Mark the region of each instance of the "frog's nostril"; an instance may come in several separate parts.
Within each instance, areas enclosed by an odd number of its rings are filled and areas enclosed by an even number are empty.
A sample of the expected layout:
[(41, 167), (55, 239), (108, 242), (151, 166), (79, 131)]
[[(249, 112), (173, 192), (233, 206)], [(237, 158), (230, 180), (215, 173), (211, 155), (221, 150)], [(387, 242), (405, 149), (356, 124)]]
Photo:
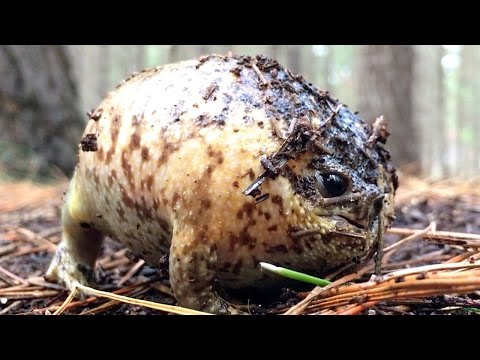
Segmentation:
[(377, 214), (382, 210), (383, 206), (384, 195), (380, 195), (374, 200), (373, 204), (376, 215)]

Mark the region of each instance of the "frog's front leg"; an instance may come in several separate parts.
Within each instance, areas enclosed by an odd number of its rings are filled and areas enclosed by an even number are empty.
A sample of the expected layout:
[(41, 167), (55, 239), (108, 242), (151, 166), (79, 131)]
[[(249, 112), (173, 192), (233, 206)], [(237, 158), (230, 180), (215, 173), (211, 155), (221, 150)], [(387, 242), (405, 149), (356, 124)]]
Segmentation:
[(187, 229), (182, 231), (174, 233), (170, 250), (169, 263), (170, 282), (174, 294), (180, 306), (216, 314), (242, 314), (243, 312), (236, 309), (224, 300), (219, 297), (213, 286), (216, 273), (217, 257), (217, 250), (215, 244), (209, 242), (205, 235), (196, 234), (192, 229)]
[(75, 185), (75, 177), (70, 184), (62, 211), (62, 239), (56, 250), (55, 254), (45, 276), (46, 280), (59, 282), (71, 290), (78, 284), (87, 285), (94, 271), (96, 259), (99, 255), (104, 238), (103, 234), (93, 228), (87, 219), (86, 203), (88, 198), (81, 196), (81, 190)]

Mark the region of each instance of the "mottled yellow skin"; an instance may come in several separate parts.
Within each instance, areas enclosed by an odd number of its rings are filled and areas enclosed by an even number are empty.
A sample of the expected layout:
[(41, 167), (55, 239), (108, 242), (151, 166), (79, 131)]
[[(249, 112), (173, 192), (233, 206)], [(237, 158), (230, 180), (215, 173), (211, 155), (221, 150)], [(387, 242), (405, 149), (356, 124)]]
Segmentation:
[[(255, 199), (242, 193), (264, 170), (259, 160), (277, 150), (284, 140), (279, 137), (278, 131), (287, 131), (289, 123), (281, 118), (274, 118), (268, 113), (254, 70), (245, 68), (239, 75), (229, 71), (236, 66), (236, 59), (213, 56), (205, 60), (192, 60), (145, 71), (129, 79), (106, 97), (89, 121), (84, 134), (95, 134), (97, 147), (91, 151), (79, 150), (79, 161), (68, 191), (63, 212), (64, 233), (62, 242), (47, 274), (49, 278), (59, 280), (71, 288), (76, 282), (87, 283), (86, 269), (93, 269), (105, 234), (120, 241), (152, 265), (158, 265), (162, 255), (169, 254), (169, 269), (172, 288), (179, 305), (216, 313), (227, 313), (234, 310), (218, 297), (213, 287), (214, 280), (229, 288), (270, 286), (273, 279), (259, 269), (258, 262), (263, 261), (300, 270), (319, 273), (365, 255), (376, 241), (376, 235), (354, 226), (335, 214), (356, 217), (348, 206), (326, 211), (296, 193), (291, 181), (286, 175), (267, 180), (261, 187), (262, 193), (270, 193), (267, 200), (256, 205)], [(306, 151), (287, 163), (291, 171), (298, 176), (314, 172), (306, 166), (315, 154), (311, 151)], [(290, 237), (291, 231), (319, 228), (323, 233), (297, 239)], [(371, 208), (374, 195), (363, 198), (366, 208)], [(342, 236), (334, 233), (339, 229), (345, 233), (356, 233), (357, 237)], [(387, 196), (384, 204), (390, 209), (394, 194)], [(313, 115), (309, 120), (318, 125), (323, 117)], [(367, 219), (356, 219), (368, 228)]]

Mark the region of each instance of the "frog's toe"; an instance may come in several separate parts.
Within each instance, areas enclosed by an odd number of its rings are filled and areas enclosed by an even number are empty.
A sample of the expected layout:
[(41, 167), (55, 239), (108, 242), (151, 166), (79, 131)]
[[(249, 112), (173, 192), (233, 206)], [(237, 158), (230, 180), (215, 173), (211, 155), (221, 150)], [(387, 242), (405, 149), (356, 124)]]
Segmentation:
[[(66, 288), (72, 291), (78, 284), (88, 286), (93, 274), (93, 270), (88, 266), (79, 263), (67, 252), (63, 246), (59, 246), (53, 259), (45, 275), (46, 281), (56, 282), (62, 285)], [(77, 296), (81, 298), (84, 297), (79, 291)]]

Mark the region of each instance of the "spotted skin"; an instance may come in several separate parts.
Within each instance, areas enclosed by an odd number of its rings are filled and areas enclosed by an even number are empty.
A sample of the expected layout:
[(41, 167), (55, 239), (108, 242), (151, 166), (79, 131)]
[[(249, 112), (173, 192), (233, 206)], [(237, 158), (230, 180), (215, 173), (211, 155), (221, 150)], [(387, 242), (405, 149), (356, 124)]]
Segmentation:
[[(71, 288), (76, 282), (87, 284), (86, 269), (93, 269), (105, 234), (121, 242), (152, 265), (157, 266), (163, 255), (168, 254), (171, 287), (179, 305), (215, 313), (233, 313), (233, 309), (216, 294), (214, 283), (231, 288), (276, 286), (278, 279), (259, 270), (261, 261), (319, 274), (365, 255), (375, 243), (377, 227), (370, 217), (373, 201), (380, 194), (386, 194), (383, 205), (385, 217), (393, 216), (393, 172), (387, 158), (374, 149), (369, 155), (371, 161), (360, 151), (350, 150), (359, 158), (352, 163), (350, 157), (325, 155), (312, 148), (297, 154), (277, 176), (262, 183), (261, 192), (270, 194), (268, 199), (257, 204), (254, 198), (241, 193), (265, 170), (259, 159), (275, 152), (284, 141), (280, 132), (287, 133), (293, 117), (303, 115), (317, 127), (331, 111), (320, 101), (317, 93), (297, 88), (303, 80), (295, 81), (281, 66), (262, 70), (265, 74), (261, 80), (256, 67), (243, 66), (241, 57), (210, 56), (146, 70), (133, 76), (109, 93), (90, 118), (83, 139), (95, 140), (95, 151), (79, 150), (79, 161), (68, 190), (63, 211), (63, 239), (47, 272), (47, 278), (61, 282)], [(317, 198), (309, 197), (299, 189), (300, 180), (313, 174), (321, 167), (352, 174), (352, 190), (362, 190), (365, 195), (361, 200), (326, 209), (319, 205), (316, 190), (310, 190)], [(331, 136), (325, 136), (325, 146), (336, 152), (337, 133), (347, 133), (354, 142), (363, 143), (372, 133), (371, 128), (346, 109)], [(291, 233), (312, 228), (320, 230), (317, 234), (297, 238)], [(364, 229), (354, 226), (348, 219), (364, 225)], [(263, 83), (266, 78), (273, 90)], [(358, 234), (352, 237), (340, 234)]]

